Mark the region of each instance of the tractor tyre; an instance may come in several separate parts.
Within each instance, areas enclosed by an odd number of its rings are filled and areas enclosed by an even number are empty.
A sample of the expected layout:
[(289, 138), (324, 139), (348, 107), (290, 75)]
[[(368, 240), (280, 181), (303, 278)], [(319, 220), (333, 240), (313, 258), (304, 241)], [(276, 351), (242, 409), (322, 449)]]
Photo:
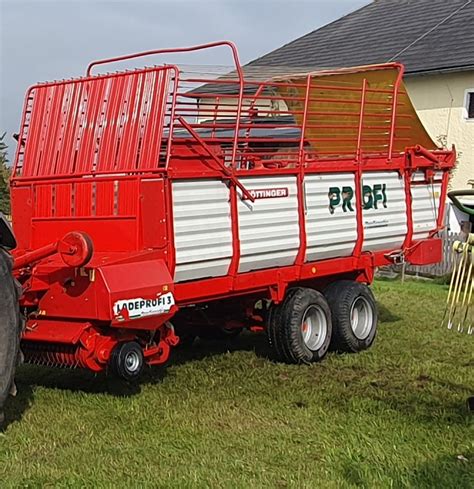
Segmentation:
[(278, 360), (295, 364), (316, 362), (322, 360), (328, 351), (332, 334), (331, 312), (326, 300), (320, 292), (309, 288), (295, 288), (289, 290), (287, 296), (281, 305), (277, 306), (270, 315), (267, 336)]
[(6, 250), (0, 247), (0, 423), (3, 422), (3, 409), (9, 394), (14, 387), (14, 376), (19, 357), (19, 351), (21, 328), (21, 320), (19, 308), (19, 299), (21, 292), (21, 288), (17, 281), (13, 278), (12, 271), (12, 258)]
[(331, 309), (333, 321), (333, 338), (331, 347), (337, 351), (355, 353), (366, 349), (370, 347), (375, 339), (378, 320), (377, 308), (375, 299), (369, 287), (364, 284), (349, 280), (340, 280), (329, 285), (326, 289), (324, 293)]

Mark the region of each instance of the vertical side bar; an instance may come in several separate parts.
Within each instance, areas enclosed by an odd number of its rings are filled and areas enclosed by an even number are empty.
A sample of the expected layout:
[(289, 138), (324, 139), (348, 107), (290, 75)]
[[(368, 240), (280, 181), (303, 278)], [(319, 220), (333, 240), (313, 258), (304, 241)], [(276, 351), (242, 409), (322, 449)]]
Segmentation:
[(142, 73), (133, 77), (129, 86), (127, 110), (126, 119), (121, 136), (120, 145), (117, 152), (117, 159), (116, 163), (121, 170), (129, 169), (131, 154), (133, 154), (134, 138), (134, 131), (137, 123), (136, 116), (136, 109), (137, 100), (140, 100), (141, 96), (140, 84), (142, 79)]
[(136, 94), (132, 112), (131, 113), (131, 119), (129, 123), (129, 142), (126, 147), (123, 147), (122, 154), (122, 160), (124, 163), (124, 169), (130, 169), (134, 168), (137, 157), (139, 138), (140, 140), (140, 121), (142, 102), (144, 94), (146, 79), (146, 77), (142, 72), (139, 76), (138, 82), (136, 86)]
[(34, 96), (33, 104), (30, 109), (31, 111), (28, 132), (27, 138), (24, 142), (25, 145), (23, 159), (23, 176), (31, 176), (35, 175), (36, 161), (32, 164), (26, 164), (30, 158), (34, 160), (38, 157), (37, 149), (39, 142), (41, 121), (45, 102), (45, 88), (39, 87), (35, 87), (31, 92)]
[[(441, 192), (439, 200), (439, 205), (437, 221), (437, 231), (441, 231), (444, 227), (446, 210), (446, 201), (448, 190), (448, 185), (449, 181), (450, 173), (449, 171), (445, 170), (443, 174), (441, 188)], [(453, 159), (455, 159), (455, 155), (453, 155)]]
[(298, 254), (295, 260), (295, 264), (301, 266), (305, 261), (307, 245), (306, 220), (306, 202), (304, 178), (305, 176), (305, 155), (304, 151), (305, 133), (311, 87), (311, 75), (307, 76), (306, 92), (304, 104), (300, 143), (299, 145), (298, 168), (297, 180), (298, 202), (299, 226), (299, 234), (300, 242)]
[(231, 159), (231, 171), (234, 172), (235, 170), (235, 161), (237, 153), (238, 145), (240, 124), (240, 120), (242, 109), (243, 98), (244, 90), (244, 78), (242, 68), (240, 64), (239, 56), (236, 47), (232, 44), (228, 44), (231, 48), (235, 63), (239, 81), (239, 92), (237, 108), (236, 117), (236, 123)]
[(61, 158), (62, 148), (62, 143), (64, 140), (65, 131), (67, 130), (68, 114), (70, 109), (73, 96), (76, 86), (75, 84), (70, 84), (65, 86), (65, 90), (61, 112), (61, 121), (59, 129), (58, 139), (58, 143), (57, 148), (55, 154), (56, 154), (55, 163), (53, 170), (55, 174), (58, 172), (58, 165), (62, 171), (66, 174), (71, 174), (71, 169), (68, 164), (68, 160)]
[(129, 76), (112, 78), (112, 85), (111, 96), (107, 105), (105, 124), (100, 143), (99, 153), (96, 171), (113, 171), (114, 167), (115, 154), (114, 153), (118, 130), (120, 113), (121, 113), (124, 99), (124, 94)]
[(44, 166), (43, 160), (45, 152), (44, 150), (45, 144), (45, 129), (49, 124), (51, 105), (52, 98), (51, 93), (54, 88), (51, 86), (49, 86), (44, 88), (44, 102), (42, 107), (41, 120), (39, 121), (38, 128), (39, 129), (36, 150), (38, 156), (35, 160), (35, 175), (42, 171)]
[(168, 136), (165, 166), (166, 170), (168, 168), (169, 162), (171, 155), (174, 127), (175, 118), (175, 114), (177, 95), (179, 88), (179, 83), (180, 79), (179, 74), (179, 70), (176, 66), (172, 66), (168, 68), (174, 71), (174, 79), (172, 78), (174, 85), (172, 94), (170, 116), (169, 134)]
[(407, 221), (407, 233), (404, 242), (402, 246), (402, 251), (409, 247), (412, 243), (413, 233), (413, 215), (412, 206), (411, 179), (412, 173), (409, 164), (411, 160), (411, 156), (409, 152), (405, 152), (403, 170), (403, 175), (405, 190), (406, 213)]
[(220, 102), (220, 97), (218, 94), (216, 97), (215, 107), (214, 105), (213, 124), (213, 126), (211, 132), (211, 137), (212, 139), (216, 137), (216, 129), (218, 113)]
[[(24, 103), (22, 116), (20, 126), (20, 135), (17, 146), (15, 156), (13, 168), (12, 173), (12, 177), (16, 177), (20, 170), (23, 170), (25, 154), (25, 148), (21, 146), (26, 145), (26, 137), (28, 137), (28, 133), (25, 137), (25, 126), (28, 126), (28, 132), (29, 132), (31, 128), (32, 112), (34, 101), (34, 90), (31, 88), (29, 88), (26, 94)], [(19, 166), (20, 155), (23, 150), (23, 159), (21, 169)], [(27, 121), (27, 113), (29, 113), (29, 121)], [(30, 97), (31, 99), (31, 105), (30, 102)]]
[(390, 134), (388, 154), (388, 162), (390, 162), (392, 158), (394, 142), (396, 123), (397, 110), (398, 96), (399, 87), (404, 73), (404, 69), (402, 65), (400, 65), (397, 77), (394, 85), (392, 105), (392, 109), (390, 130)]
[(364, 77), (363, 82), (361, 96), (361, 102), (359, 122), (358, 131), (357, 141), (356, 154), (357, 161), (361, 160), (362, 151), (361, 146), (363, 128), (363, 124), (365, 112), (365, 106), (367, 86), (367, 79)]
[(138, 127), (137, 146), (137, 151), (134, 156), (134, 160), (133, 169), (139, 169), (141, 163), (143, 152), (144, 142), (144, 138), (146, 126), (147, 111), (147, 107), (150, 103), (151, 92), (152, 88), (152, 83), (150, 79), (151, 75), (149, 72), (145, 74), (143, 89), (143, 94), (141, 99), (141, 103), (139, 109)]
[(142, 120), (143, 122), (142, 142), (140, 152), (138, 163), (138, 168), (143, 169), (149, 169), (151, 165), (150, 159), (151, 157), (151, 145), (154, 137), (153, 130), (154, 125), (152, 120), (156, 96), (156, 86), (160, 84), (160, 80), (157, 72), (151, 72), (148, 74), (149, 78), (149, 90), (147, 99), (143, 106), (143, 112), (144, 116)]
[(367, 81), (364, 77), (362, 87), (359, 122), (359, 126), (356, 153), (356, 161), (357, 167), (355, 173), (355, 187), (357, 216), (356, 215), (357, 222), (357, 240), (354, 248), (353, 255), (358, 258), (360, 257), (362, 251), (364, 239), (363, 207), (362, 170), (362, 151), (361, 146), (363, 126), (364, 112), (366, 99)]
[(133, 102), (135, 88), (137, 77), (132, 75), (124, 77), (126, 80), (125, 88), (122, 95), (121, 106), (116, 124), (117, 124), (117, 131), (114, 138), (113, 155), (113, 167), (114, 171), (120, 170), (124, 169), (120, 155), (120, 151), (123, 145), (127, 144), (126, 133), (127, 127), (129, 126), (130, 114), (130, 108)]
[(238, 201), (239, 198), (236, 184), (230, 180), (228, 184), (230, 193), (231, 221), (232, 233), (233, 253), (231, 262), (229, 268), (228, 275), (233, 277), (234, 281), (239, 269), (241, 254), (240, 239), (239, 224)]
[(95, 120), (93, 136), (93, 148), (91, 155), (92, 160), (88, 171), (94, 172), (98, 169), (99, 153), (104, 132), (107, 121), (107, 107), (112, 89), (112, 81), (110, 78), (106, 78), (100, 92), (101, 96), (100, 102), (97, 113), (98, 115), (97, 119)]
[(93, 167), (95, 148), (98, 139), (97, 132), (99, 125), (99, 114), (105, 97), (103, 89), (106, 85), (105, 79), (101, 79), (92, 83), (84, 84), (85, 99), (87, 100), (83, 107), (84, 114), (82, 118), (84, 126), (82, 132), (79, 146), (77, 149), (76, 171), (83, 172), (91, 171)]
[(302, 166), (303, 162), (303, 155), (304, 147), (305, 133), (307, 121), (307, 115), (309, 103), (309, 99), (311, 84), (311, 76), (312, 75), (308, 74), (307, 79), (305, 99), (304, 104), (302, 124), (301, 131), (301, 135), (299, 147), (299, 166)]
[[(248, 140), (250, 136), (252, 127), (252, 116), (253, 110), (258, 98), (266, 85), (261, 84), (255, 93), (251, 102), (248, 109), (248, 115), (249, 121), (248, 126), (244, 134), (244, 142), (242, 145), (243, 150), (241, 154), (241, 160), (242, 158), (242, 154), (249, 150), (249, 142)], [(216, 111), (215, 115), (214, 124), (217, 124), (217, 104), (216, 106)], [(248, 163), (246, 168), (248, 170)], [(217, 101), (219, 98), (217, 96)], [(212, 129), (215, 131), (215, 128)], [(225, 107), (225, 100), (224, 105)], [(215, 134), (215, 132), (212, 133)]]
[(164, 193), (166, 213), (167, 242), (166, 251), (166, 262), (172, 278), (174, 279), (176, 266), (176, 253), (174, 229), (173, 200), (173, 193), (172, 180), (164, 176)]
[(79, 84), (75, 84), (71, 98), (71, 102), (66, 117), (67, 125), (64, 134), (64, 142), (59, 157), (62, 161), (67, 159), (67, 165), (71, 174), (78, 170), (76, 169), (78, 154), (76, 155), (77, 142), (81, 131), (81, 122), (83, 122), (82, 110), (84, 110), (83, 93), (87, 92), (87, 82)]
[(159, 162), (159, 156), (163, 130), (164, 113), (166, 106), (166, 100), (167, 86), (169, 78), (167, 70), (155, 72), (151, 102), (149, 109), (149, 113), (146, 122), (146, 126), (144, 134), (144, 141), (140, 168), (144, 170), (156, 170)]
[(52, 93), (51, 97), (50, 118), (50, 122), (48, 125), (48, 130), (45, 136), (44, 155), (44, 165), (43, 169), (45, 174), (51, 174), (54, 170), (55, 157), (57, 153), (57, 147), (59, 135), (59, 131), (61, 119), (60, 116), (63, 106), (63, 100), (65, 89), (63, 84), (51, 87)]

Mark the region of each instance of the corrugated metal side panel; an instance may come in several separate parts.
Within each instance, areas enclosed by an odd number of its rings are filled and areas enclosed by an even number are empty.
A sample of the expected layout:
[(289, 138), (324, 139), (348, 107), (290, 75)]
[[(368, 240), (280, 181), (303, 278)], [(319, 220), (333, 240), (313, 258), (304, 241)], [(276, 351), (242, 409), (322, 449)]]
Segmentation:
[[(355, 184), (354, 173), (342, 173), (340, 174), (308, 175), (305, 179), (306, 209), (306, 224), (307, 244), (306, 261), (310, 261), (351, 255), (357, 239), (357, 210), (355, 198)], [(351, 205), (343, 206), (343, 192), (347, 192), (349, 188), (353, 195), (350, 201)], [(338, 205), (330, 206), (330, 192), (336, 192), (337, 197), (332, 201)]]
[(241, 253), (239, 272), (243, 272), (272, 267), (285, 266), (293, 264), (296, 258), (300, 243), (299, 230), (296, 177), (280, 176), (278, 177), (268, 177), (240, 178), (241, 183), (249, 190), (288, 189), (288, 195), (284, 197), (264, 198), (257, 198), (253, 203), (248, 200), (243, 201), (239, 199), (238, 207), (239, 213), (239, 226)]
[[(369, 172), (363, 174), (364, 204), (363, 216), (364, 228), (364, 240), (363, 251), (392, 250), (400, 248), (405, 240), (408, 228), (407, 223), (405, 189), (404, 181), (397, 172)], [(379, 190), (377, 194), (380, 200), (370, 206), (371, 196), (366, 194), (365, 189), (370, 187), (373, 191), (375, 186), (382, 187), (385, 191), (385, 203), (382, 197), (383, 193)], [(375, 198), (373, 194), (371, 199), (375, 202)]]
[[(430, 232), (436, 228), (439, 209), (439, 201), (441, 190), (441, 183), (421, 185), (419, 184), (411, 186), (412, 202), (413, 228), (413, 239), (416, 240), (427, 238)], [(418, 172), (413, 175), (413, 181), (419, 181), (424, 179), (424, 172)], [(434, 176), (440, 178), (440, 175)]]
[(176, 255), (176, 262), (175, 281), (179, 282), (201, 278), (222, 276), (227, 274), (231, 261), (233, 251), (232, 242), (232, 228), (230, 214), (229, 188), (222, 182), (217, 180), (187, 180), (173, 182), (172, 187), (174, 231)]

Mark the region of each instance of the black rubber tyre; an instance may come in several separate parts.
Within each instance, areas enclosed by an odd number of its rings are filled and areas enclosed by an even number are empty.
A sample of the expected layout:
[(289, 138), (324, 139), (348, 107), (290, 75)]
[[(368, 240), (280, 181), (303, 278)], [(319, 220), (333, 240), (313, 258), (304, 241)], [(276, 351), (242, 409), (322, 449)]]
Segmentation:
[(0, 247), (0, 423), (3, 422), (3, 408), (13, 385), (15, 370), (19, 357), (19, 349), (21, 329), (21, 323), (19, 307), (20, 286), (14, 279), (11, 272), (12, 266), (12, 260), (7, 251)]
[(333, 283), (328, 286), (324, 293), (331, 309), (333, 321), (333, 339), (330, 347), (339, 351), (355, 353), (366, 349), (370, 347), (375, 339), (378, 320), (378, 313), (375, 299), (369, 287), (364, 284), (349, 280), (341, 280)]
[(114, 375), (127, 381), (133, 381), (139, 378), (144, 366), (144, 356), (142, 347), (135, 341), (123, 343), (116, 346), (111, 355), (110, 364), (111, 369)]
[(282, 312), (284, 303), (289, 300), (297, 290), (295, 287), (291, 289), (287, 290), (286, 296), (283, 302), (279, 304), (272, 304), (267, 317), (267, 324), (266, 331), (267, 339), (273, 359), (278, 361), (285, 362), (286, 360), (286, 356), (283, 350), (280, 337), (281, 332)]
[(316, 362), (322, 360), (328, 351), (332, 335), (331, 312), (326, 300), (322, 294), (315, 290), (307, 288), (295, 288), (289, 290), (285, 299), (281, 305), (274, 306), (269, 315), (267, 330), (267, 335), (269, 343), (277, 360), (295, 364)]

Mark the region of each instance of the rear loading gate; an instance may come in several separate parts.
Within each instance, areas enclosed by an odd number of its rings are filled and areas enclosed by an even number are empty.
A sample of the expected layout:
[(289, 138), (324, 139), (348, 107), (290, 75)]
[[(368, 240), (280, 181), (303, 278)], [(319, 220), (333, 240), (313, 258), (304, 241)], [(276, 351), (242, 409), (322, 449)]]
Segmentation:
[[(24, 291), (22, 306), (29, 315), (23, 341), (31, 358), (41, 363), (86, 367), (99, 372), (110, 364), (119, 375), (133, 378), (144, 364), (163, 364), (178, 341), (174, 328), (184, 337), (217, 335), (225, 338), (246, 327), (266, 330), (277, 359), (296, 363), (322, 359), (330, 344), (346, 352), (364, 349), (373, 341), (377, 318), (374, 300), (368, 288), (376, 266), (407, 260), (420, 264), (440, 260), (437, 233), (442, 227), (448, 174), (454, 163), (455, 151), (438, 150), (420, 124), (402, 83), (403, 66), (391, 64), (298, 75), (272, 72), (246, 79), (233, 44), (224, 42), (174, 51), (194, 51), (209, 47), (231, 47), (235, 67), (216, 77), (169, 65), (104, 75), (85, 78), (37, 85), (27, 93), (12, 184), (13, 218), (19, 244), (16, 263)], [(159, 50), (106, 61), (114, 61), (171, 51)]]

